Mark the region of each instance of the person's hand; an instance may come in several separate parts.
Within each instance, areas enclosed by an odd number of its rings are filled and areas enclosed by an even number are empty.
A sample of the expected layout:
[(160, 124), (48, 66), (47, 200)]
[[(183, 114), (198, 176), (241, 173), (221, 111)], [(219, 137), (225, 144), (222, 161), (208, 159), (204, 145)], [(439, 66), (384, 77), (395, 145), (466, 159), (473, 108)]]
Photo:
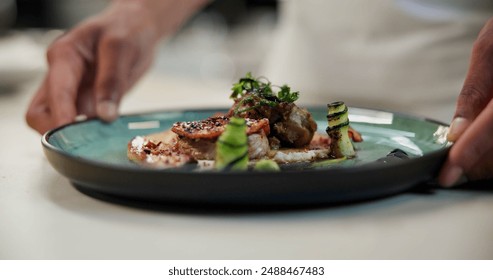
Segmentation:
[(441, 185), (446, 187), (454, 185), (464, 175), (470, 180), (493, 178), (493, 18), (482, 29), (474, 45), (469, 68), (462, 90), (458, 98), (456, 112), (449, 131), (448, 141), (455, 142), (452, 146), (447, 159), (438, 178)]
[(173, 33), (192, 13), (200, 8), (207, 1), (201, 0), (180, 1), (164, 0), (115, 0), (105, 12), (87, 20), (56, 40), (49, 48), (47, 54), (49, 69), (41, 86), (33, 98), (26, 114), (26, 120), (29, 126), (41, 133), (58, 126), (73, 122), (78, 115), (84, 115), (88, 117), (98, 117), (105, 121), (111, 121), (117, 118), (119, 105), (123, 95), (144, 73), (151, 64), (155, 47), (162, 36)]

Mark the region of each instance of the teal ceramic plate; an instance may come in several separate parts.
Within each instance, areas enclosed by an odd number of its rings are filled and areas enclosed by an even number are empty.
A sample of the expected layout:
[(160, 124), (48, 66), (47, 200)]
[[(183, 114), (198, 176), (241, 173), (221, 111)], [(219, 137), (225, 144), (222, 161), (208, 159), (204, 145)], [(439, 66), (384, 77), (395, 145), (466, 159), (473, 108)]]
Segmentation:
[[(85, 193), (107, 195), (135, 200), (161, 203), (174, 202), (250, 205), (293, 205), (350, 202), (396, 194), (410, 189), (420, 183), (432, 180), (436, 175), (448, 152), (447, 144), (442, 141), (446, 127), (440, 123), (420, 118), (394, 113), (358, 108), (350, 108), (351, 126), (362, 134), (364, 141), (356, 144), (357, 157), (326, 168), (288, 168), (280, 172), (220, 172), (216, 171), (198, 172), (187, 168), (159, 170), (140, 167), (128, 161), (126, 154), (127, 144), (134, 136), (154, 133), (169, 129), (174, 122), (204, 119), (221, 110), (181, 111), (170, 111), (123, 116), (109, 125), (97, 120), (89, 120), (64, 126), (45, 133), (42, 140), (46, 156), (55, 169), (68, 178), (77, 188)], [(323, 133), (326, 127), (326, 108), (308, 108), (318, 123), (319, 130)], [(379, 160), (396, 148), (409, 154), (409, 159)]]

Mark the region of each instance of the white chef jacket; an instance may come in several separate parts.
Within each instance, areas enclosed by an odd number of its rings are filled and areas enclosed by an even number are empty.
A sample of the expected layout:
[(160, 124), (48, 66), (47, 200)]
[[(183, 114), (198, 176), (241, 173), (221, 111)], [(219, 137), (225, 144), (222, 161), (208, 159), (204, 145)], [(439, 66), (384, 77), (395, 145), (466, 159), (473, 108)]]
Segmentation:
[(304, 0), (287, 0), (281, 2), (279, 24), (261, 73), (277, 84), (287, 83), (301, 92), (299, 102), (303, 104), (320, 104), (339, 100), (353, 106), (368, 107), (416, 114), (449, 122), (455, 110), (456, 99), (461, 89), (468, 66), (472, 46), (482, 26), (493, 13), (493, 1), (486, 0)]

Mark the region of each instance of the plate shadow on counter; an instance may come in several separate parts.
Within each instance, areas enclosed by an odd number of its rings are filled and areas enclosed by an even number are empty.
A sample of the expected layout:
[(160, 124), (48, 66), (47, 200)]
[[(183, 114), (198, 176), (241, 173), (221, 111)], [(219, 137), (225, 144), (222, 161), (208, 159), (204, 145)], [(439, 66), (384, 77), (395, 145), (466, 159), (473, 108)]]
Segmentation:
[(74, 188), (83, 194), (98, 200), (127, 207), (156, 212), (166, 212), (197, 215), (230, 215), (282, 213), (286, 213), (298, 211), (331, 210), (339, 210), (352, 207), (369, 205), (387, 201), (393, 198), (402, 197), (406, 194), (409, 194), (408, 199), (418, 199), (438, 195), (437, 193), (441, 191), (447, 191), (469, 193), (478, 193), (493, 194), (493, 179), (470, 182), (466, 182), (453, 188), (444, 189), (433, 182), (428, 182), (419, 184), (405, 192), (398, 194), (385, 195), (369, 199), (364, 199), (347, 202), (309, 204), (301, 205), (258, 205), (254, 206), (223, 203), (218, 204), (182, 202), (170, 201), (165, 203), (161, 202), (154, 202), (121, 197), (113, 195), (90, 191), (73, 183)]

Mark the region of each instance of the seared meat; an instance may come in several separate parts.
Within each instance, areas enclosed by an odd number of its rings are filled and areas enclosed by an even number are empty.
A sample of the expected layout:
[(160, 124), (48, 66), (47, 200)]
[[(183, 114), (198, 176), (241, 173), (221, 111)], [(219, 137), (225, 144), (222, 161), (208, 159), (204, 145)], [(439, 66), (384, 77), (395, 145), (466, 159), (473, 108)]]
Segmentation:
[(301, 147), (305, 146), (310, 143), (317, 128), (316, 122), (313, 119), (310, 113), (306, 110), (294, 105), (291, 110), (288, 116), (280, 121), (273, 124), (272, 127), (273, 134), (279, 139), (284, 146), (293, 147)]
[(302, 147), (309, 144), (317, 128), (317, 126), (310, 113), (305, 109), (299, 107), (293, 103), (281, 102), (265, 103), (270, 101), (251, 94), (245, 94), (244, 96), (236, 100), (235, 103), (228, 113), (228, 116), (237, 116), (245, 118), (258, 119), (268, 118), (271, 130), (270, 137), (274, 137), (280, 140), (282, 146), (289, 147)]
[[(185, 137), (191, 139), (217, 139), (224, 131), (225, 125), (229, 123), (229, 118), (225, 116), (220, 116), (218, 117), (212, 117), (204, 120), (198, 121), (182, 122), (178, 122), (174, 124), (171, 130), (180, 136)], [(270, 132), (269, 122), (266, 118), (250, 119), (246, 119), (247, 131), (247, 135), (258, 133), (263, 130), (267, 136)]]
[(200, 160), (214, 160), (215, 158), (216, 139), (196, 139), (181, 137), (177, 141), (175, 146), (181, 153), (190, 155), (195, 161)]
[[(214, 160), (216, 152), (216, 139), (193, 139), (184, 137), (180, 137), (176, 143), (175, 148), (184, 154), (190, 155), (194, 160)], [(258, 131), (260, 132), (248, 135), (248, 144), (249, 148), (248, 153), (250, 159), (256, 159), (264, 157), (270, 150), (268, 139), (263, 130)]]
[[(222, 134), (227, 123), (229, 123), (229, 118), (224, 116), (212, 117), (202, 121), (182, 122), (175, 123), (172, 129), (179, 137), (175, 147), (184, 154), (189, 154), (194, 160), (211, 160), (215, 159), (216, 140)], [(262, 157), (269, 151), (269, 143), (266, 135), (270, 133), (269, 121), (265, 118), (261, 119), (248, 119), (247, 117), (246, 121), (249, 146), (249, 158), (254, 159)]]

